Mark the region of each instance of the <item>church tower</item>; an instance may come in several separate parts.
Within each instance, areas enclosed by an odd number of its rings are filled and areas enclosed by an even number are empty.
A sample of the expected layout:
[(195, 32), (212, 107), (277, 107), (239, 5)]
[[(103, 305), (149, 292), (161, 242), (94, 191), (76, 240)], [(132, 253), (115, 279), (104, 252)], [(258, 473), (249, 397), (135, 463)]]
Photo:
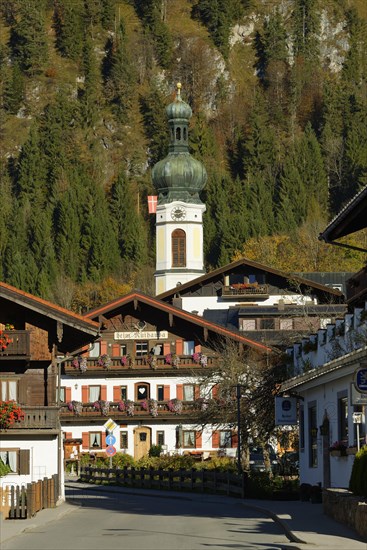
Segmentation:
[(181, 99), (181, 84), (178, 82), (176, 98), (166, 109), (170, 133), (170, 142), (168, 155), (154, 166), (152, 172), (152, 180), (158, 194), (156, 217), (156, 260), (155, 283), (156, 295), (194, 279), (204, 274), (203, 247), (203, 214), (206, 209), (199, 196), (200, 191), (204, 188), (208, 176), (202, 163), (194, 159), (189, 153), (188, 140), (188, 127), (192, 112), (190, 106)]

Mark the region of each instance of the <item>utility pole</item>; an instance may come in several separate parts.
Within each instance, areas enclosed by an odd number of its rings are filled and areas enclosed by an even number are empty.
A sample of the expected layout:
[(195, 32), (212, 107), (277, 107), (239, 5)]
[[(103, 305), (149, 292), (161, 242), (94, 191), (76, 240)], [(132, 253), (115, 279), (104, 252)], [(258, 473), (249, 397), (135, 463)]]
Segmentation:
[(241, 433), (240, 429), (241, 425), (241, 410), (240, 406), (241, 394), (242, 385), (238, 384), (236, 386), (237, 409), (237, 460), (238, 474), (240, 475), (242, 474), (241, 453)]

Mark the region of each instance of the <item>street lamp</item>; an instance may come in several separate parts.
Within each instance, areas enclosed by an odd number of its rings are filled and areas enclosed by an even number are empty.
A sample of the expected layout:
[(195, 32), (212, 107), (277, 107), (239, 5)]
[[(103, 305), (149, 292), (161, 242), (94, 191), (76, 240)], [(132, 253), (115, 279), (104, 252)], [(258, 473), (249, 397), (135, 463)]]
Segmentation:
[(239, 476), (242, 472), (241, 457), (241, 436), (240, 432), (241, 420), (241, 411), (240, 407), (241, 393), (242, 386), (238, 383), (236, 386), (237, 409), (237, 462), (238, 472)]

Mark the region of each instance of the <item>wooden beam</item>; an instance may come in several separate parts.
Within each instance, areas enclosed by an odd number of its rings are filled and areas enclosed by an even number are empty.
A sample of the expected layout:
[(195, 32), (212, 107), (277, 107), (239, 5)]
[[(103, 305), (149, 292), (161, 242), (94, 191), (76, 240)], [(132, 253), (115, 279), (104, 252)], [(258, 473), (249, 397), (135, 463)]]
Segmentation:
[(173, 325), (173, 314), (171, 313), (169, 313), (169, 326), (172, 327)]
[(134, 302), (134, 310), (137, 310), (138, 308), (138, 301), (135, 297)]
[(203, 330), (204, 336), (204, 341), (206, 342), (208, 339), (208, 330), (205, 326)]

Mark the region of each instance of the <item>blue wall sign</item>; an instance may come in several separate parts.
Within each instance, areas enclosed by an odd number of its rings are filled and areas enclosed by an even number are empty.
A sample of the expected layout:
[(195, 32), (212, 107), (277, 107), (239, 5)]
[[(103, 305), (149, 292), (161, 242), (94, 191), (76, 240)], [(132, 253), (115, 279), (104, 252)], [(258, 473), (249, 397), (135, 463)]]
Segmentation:
[(362, 367), (364, 368), (359, 368), (355, 373), (355, 381), (354, 383), (357, 390), (358, 391), (362, 393), (367, 393), (367, 367)]

